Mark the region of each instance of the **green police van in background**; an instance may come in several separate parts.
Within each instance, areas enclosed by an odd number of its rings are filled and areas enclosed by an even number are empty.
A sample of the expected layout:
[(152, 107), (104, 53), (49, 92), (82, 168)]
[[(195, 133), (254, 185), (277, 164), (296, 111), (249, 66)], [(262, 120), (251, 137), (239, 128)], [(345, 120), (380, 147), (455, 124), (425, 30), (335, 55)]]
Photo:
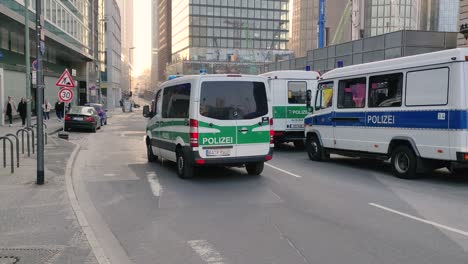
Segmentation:
[(258, 76), (234, 75), (200, 75), (180, 77), (163, 83), (156, 94), (153, 107), (145, 106), (143, 110), (143, 115), (150, 118), (146, 130), (146, 140), (148, 161), (154, 161), (160, 157), (177, 163), (177, 173), (182, 178), (191, 178), (196, 172), (197, 167), (206, 166), (245, 166), (249, 174), (258, 175), (263, 171), (264, 163), (272, 158), (273, 136), (272, 127), (273, 123), (268, 84), (266, 78)]
[(319, 73), (312, 71), (288, 70), (290, 71), (274, 71), (259, 75), (268, 78), (269, 85), (271, 92), (271, 96), (273, 113), (273, 117), (275, 121), (273, 128), (274, 132), (274, 140), (275, 144), (287, 142), (293, 142), (296, 148), (303, 148), (305, 139), (304, 132), (304, 119), (309, 112), (306, 105), (307, 90), (311, 96), (315, 94), (319, 77)]

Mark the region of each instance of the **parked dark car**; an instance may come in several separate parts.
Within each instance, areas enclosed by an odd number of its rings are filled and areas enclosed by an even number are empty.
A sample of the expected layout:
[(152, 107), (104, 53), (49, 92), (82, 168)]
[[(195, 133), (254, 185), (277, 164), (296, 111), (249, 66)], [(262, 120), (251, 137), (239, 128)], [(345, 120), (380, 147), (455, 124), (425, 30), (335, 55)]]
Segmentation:
[(64, 121), (65, 119), (65, 130), (68, 131), (74, 129), (84, 129), (89, 130), (94, 133), (95, 133), (97, 129), (101, 128), (100, 118), (97, 111), (93, 107), (87, 106), (73, 106), (70, 110), (65, 116)]
[(104, 108), (104, 105), (100, 104), (92, 103), (91, 104), (87, 104), (87, 106), (93, 107), (98, 113), (98, 114), (100, 118), (100, 122), (101, 126), (107, 125), (107, 112)]

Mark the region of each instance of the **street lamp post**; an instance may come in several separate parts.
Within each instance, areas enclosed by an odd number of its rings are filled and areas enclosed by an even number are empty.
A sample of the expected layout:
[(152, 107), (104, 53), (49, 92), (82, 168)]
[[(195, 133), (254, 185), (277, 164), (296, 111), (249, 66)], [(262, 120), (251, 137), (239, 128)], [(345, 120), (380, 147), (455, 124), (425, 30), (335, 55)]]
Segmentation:
[(128, 55), (128, 59), (129, 75), (129, 91), (133, 90), (132, 89), (131, 84), (132, 73), (131, 75), (132, 68), (131, 61), (131, 51), (137, 47), (130, 47), (129, 50)]

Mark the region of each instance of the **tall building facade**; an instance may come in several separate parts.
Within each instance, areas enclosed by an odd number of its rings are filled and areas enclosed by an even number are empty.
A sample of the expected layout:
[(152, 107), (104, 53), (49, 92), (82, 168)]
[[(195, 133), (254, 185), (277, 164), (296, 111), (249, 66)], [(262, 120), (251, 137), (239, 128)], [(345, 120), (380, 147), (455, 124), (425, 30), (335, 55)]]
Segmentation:
[(439, 0), (438, 6), (437, 11), (438, 9), (438, 18), (437, 16), (438, 26), (437, 31), (454, 32), (458, 32), (458, 17), (460, 4), (460, 0)]
[(157, 78), (159, 82), (166, 80), (167, 70), (167, 65), (171, 63), (172, 53), (172, 0), (156, 0), (157, 4), (157, 23), (157, 27), (156, 32), (152, 32), (158, 37), (155, 38), (157, 43), (155, 48), (153, 45), (153, 53), (157, 52), (157, 62), (152, 65), (157, 64)]
[(158, 19), (159, 21), (158, 12), (158, 1), (156, 0), (151, 0), (151, 79), (150, 77), (151, 83), (151, 87), (156, 87), (159, 81), (158, 74), (159, 70), (158, 59), (158, 38), (159, 40), (158, 31)]
[[(75, 91), (75, 100), (72, 104), (81, 104), (86, 103), (90, 96), (88, 92), (96, 88), (96, 66), (94, 62), (97, 52), (97, 31), (98, 21), (96, 17), (97, 13), (95, 9), (97, 0), (44, 0), (43, 4), (42, 13), (44, 19), (45, 39), (44, 66), (45, 98), (52, 102), (56, 101), (58, 89), (55, 85), (58, 75), (67, 69), (76, 71), (76, 76), (72, 76), (77, 83)], [(31, 89), (34, 110), (35, 90), (32, 85), (26, 85), (25, 66), (26, 61), (25, 54), (25, 48), (30, 49), (31, 58), (27, 58), (29, 64), (36, 58), (36, 47), (34, 29), (36, 3), (32, 0), (27, 8), (30, 15), (29, 27), (30, 43), (29, 47), (25, 44), (24, 5), (24, 0), (0, 0), (0, 108), (2, 108), (6, 96), (13, 96), (17, 102), (26, 95), (26, 89)], [(0, 118), (0, 125), (4, 118)]]
[(172, 2), (172, 65), (168, 69), (169, 73), (197, 74), (201, 71), (212, 73), (238, 72), (255, 74), (264, 63), (276, 60), (278, 56), (288, 54), (289, 30), (289, 0), (224, 0), (220, 1), (212, 0), (184, 0)]
[(118, 0), (117, 2), (120, 10), (121, 24), (121, 75), (121, 87), (123, 91), (130, 91), (130, 76), (132, 71), (133, 57), (133, 52), (131, 48), (134, 46), (134, 28), (133, 30), (134, 22), (134, 11), (133, 4), (134, 0)]
[(318, 1), (310, 0), (293, 0), (292, 23), (292, 30), (290, 42), (290, 48), (294, 53), (295, 57), (302, 57), (306, 55), (307, 51), (312, 49), (317, 48), (317, 33), (318, 11)]
[(101, 68), (101, 86), (102, 96), (108, 109), (113, 109), (117, 106), (119, 106), (119, 102), (122, 94), (121, 79), (121, 56), (122, 52), (121, 33), (121, 22), (120, 9), (116, 1), (117, 0), (101, 0), (103, 5), (104, 12), (101, 21), (103, 22), (104, 34), (103, 44), (104, 51), (100, 52), (104, 55), (103, 62), (103, 68)]
[(367, 37), (379, 35), (400, 30), (416, 30), (420, 29), (421, 3), (428, 0), (366, 0), (364, 6), (364, 36)]
[[(290, 48), (294, 53), (295, 57), (302, 57), (306, 56), (308, 50), (314, 49), (318, 47), (318, 28), (319, 6), (319, 0), (293, 0), (292, 25), (292, 31), (290, 43)], [(349, 29), (351, 25), (351, 17), (344, 14), (344, 10), (349, 0), (336, 0), (334, 1), (326, 1), (325, 12), (326, 10), (325, 37), (325, 46), (330, 45), (342, 17), (344, 16), (344, 24), (343, 36), (339, 36), (343, 42), (351, 40), (351, 31)]]
[[(467, 25), (468, 25), (468, 0), (460, 0), (459, 5), (459, 17), (458, 15), (459, 21), (459, 28), (461, 31), (461, 27)], [(458, 34), (458, 40), (457, 42), (458, 46), (462, 47), (466, 47), (468, 46), (468, 42), (463, 34)], [(468, 33), (467, 36), (468, 38)]]

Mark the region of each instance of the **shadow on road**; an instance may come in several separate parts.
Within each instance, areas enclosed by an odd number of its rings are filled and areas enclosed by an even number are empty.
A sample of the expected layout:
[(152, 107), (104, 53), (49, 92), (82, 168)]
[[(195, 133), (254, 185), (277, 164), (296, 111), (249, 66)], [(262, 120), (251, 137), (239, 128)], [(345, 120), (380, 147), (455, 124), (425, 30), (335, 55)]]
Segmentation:
[(180, 179), (177, 174), (176, 164), (167, 160), (161, 161), (160, 160), (154, 163), (142, 164), (132, 164), (128, 166), (134, 171), (136, 175), (143, 175), (149, 171), (154, 172), (158, 175), (159, 178), (174, 179), (186, 182), (207, 184), (228, 183), (255, 182), (259, 180), (261, 176), (248, 175), (244, 168), (207, 167), (198, 168), (197, 176), (186, 180)]
[[(391, 163), (379, 160), (362, 159), (358, 158), (351, 158), (338, 156), (336, 157), (332, 157), (328, 163), (334, 163), (338, 165), (347, 166), (357, 169), (366, 169), (377, 173), (381, 173), (390, 177), (395, 177), (392, 170)], [(419, 178), (418, 178), (413, 181), (422, 181), (430, 183), (434, 183), (447, 184), (457, 186), (468, 186), (468, 175), (454, 175), (450, 173), (446, 168), (441, 169), (421, 174)]]

